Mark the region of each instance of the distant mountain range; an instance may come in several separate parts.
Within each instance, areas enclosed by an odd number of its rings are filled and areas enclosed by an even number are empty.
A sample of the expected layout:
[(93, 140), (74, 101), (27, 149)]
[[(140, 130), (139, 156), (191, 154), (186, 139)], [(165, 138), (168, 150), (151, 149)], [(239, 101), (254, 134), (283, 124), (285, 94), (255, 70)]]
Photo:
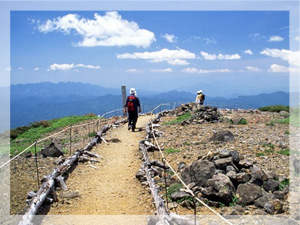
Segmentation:
[[(105, 112), (122, 107), (121, 87), (120, 89), (107, 88), (89, 84), (68, 82), (55, 84), (46, 82), (46, 83), (29, 84), (11, 85), (11, 128), (26, 125), (34, 121), (47, 120), (72, 115), (80, 115), (88, 113), (94, 113), (100, 116)], [(262, 94), (250, 96), (241, 96), (229, 99), (218, 97), (214, 98), (206, 95), (206, 99), (205, 104), (216, 106), (220, 108), (242, 108), (246, 109), (278, 104), (289, 105), (289, 93), (285, 92), (277, 92), (269, 94)], [(161, 103), (174, 102), (178, 104), (194, 101), (196, 97), (194, 93), (173, 91), (158, 94), (140, 90), (138, 90), (138, 95), (142, 104), (144, 111), (148, 111), (154, 107)], [(298, 98), (294, 104), (299, 104)]]

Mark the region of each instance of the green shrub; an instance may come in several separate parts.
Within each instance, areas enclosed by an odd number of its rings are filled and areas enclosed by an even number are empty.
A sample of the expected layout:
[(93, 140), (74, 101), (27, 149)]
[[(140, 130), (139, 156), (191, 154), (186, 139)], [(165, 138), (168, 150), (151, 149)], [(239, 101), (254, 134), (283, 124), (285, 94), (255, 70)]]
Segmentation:
[(188, 112), (180, 116), (178, 116), (175, 120), (167, 121), (169, 122), (164, 122), (163, 125), (169, 125), (178, 124), (184, 121), (188, 120), (192, 118), (191, 112), (189, 110)]
[(281, 182), (279, 186), (279, 190), (283, 190), (285, 187), (289, 185), (289, 179), (285, 179), (282, 181)]
[(95, 137), (97, 134), (97, 132), (91, 132), (91, 134), (90, 132), (88, 136), (91, 137)]
[(247, 124), (247, 120), (243, 118), (238, 122), (239, 125), (243, 125)]
[(290, 149), (284, 149), (277, 152), (280, 154), (289, 156), (290, 154)]
[(257, 154), (256, 152), (256, 156), (262, 156), (266, 155), (262, 152), (258, 152)]
[(277, 112), (284, 111), (289, 112), (290, 110), (290, 106), (282, 105), (270, 105), (272, 106), (267, 106), (259, 108), (258, 109), (258, 110), (268, 112)]
[(277, 123), (282, 124), (289, 124), (290, 122), (290, 118), (288, 117), (283, 119), (276, 119), (271, 121)]
[(235, 195), (232, 197), (232, 201), (228, 204), (231, 206), (235, 206), (237, 203), (239, 199), (239, 197)]
[(181, 151), (178, 149), (169, 148), (164, 150), (167, 154), (177, 153)]
[(272, 120), (270, 123), (266, 123), (267, 126), (275, 126), (274, 122)]
[(172, 194), (179, 191), (182, 187), (183, 189), (183, 187), (182, 183), (177, 183), (170, 185), (167, 189), (167, 195), (170, 199), (171, 195)]
[(31, 122), (31, 127), (36, 128), (41, 126), (44, 127), (50, 127), (51, 126), (51, 122), (44, 120), (40, 121), (36, 122), (38, 121), (36, 121), (32, 123)]
[(285, 133), (283, 134), (289, 135), (291, 133), (289, 131), (285, 131)]

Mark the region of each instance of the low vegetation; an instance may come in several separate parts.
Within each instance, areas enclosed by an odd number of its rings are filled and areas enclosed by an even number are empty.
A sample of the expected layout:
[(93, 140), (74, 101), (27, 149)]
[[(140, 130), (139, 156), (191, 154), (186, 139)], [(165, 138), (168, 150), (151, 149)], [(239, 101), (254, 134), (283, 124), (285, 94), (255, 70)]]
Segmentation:
[(272, 106), (267, 106), (259, 108), (258, 109), (258, 110), (266, 112), (278, 112), (283, 111), (290, 112), (290, 106), (282, 105), (270, 105)]
[(19, 127), (12, 130), (10, 134), (11, 141), (10, 146), (11, 144), (10, 152), (12, 156), (18, 153), (23, 150), (35, 141), (46, 135), (46, 134), (60, 129), (65, 127), (85, 121), (98, 118), (95, 114), (89, 114), (88, 115), (78, 116), (72, 116), (55, 119), (48, 121), (41, 121), (32, 123), (28, 126)]
[(181, 152), (180, 151), (179, 149), (168, 148), (164, 150), (165, 152), (165, 153), (169, 154)]
[(191, 112), (188, 112), (184, 114), (180, 116), (179, 116), (174, 120), (168, 121), (163, 123), (163, 125), (169, 125), (178, 124), (184, 121), (188, 120), (192, 118)]

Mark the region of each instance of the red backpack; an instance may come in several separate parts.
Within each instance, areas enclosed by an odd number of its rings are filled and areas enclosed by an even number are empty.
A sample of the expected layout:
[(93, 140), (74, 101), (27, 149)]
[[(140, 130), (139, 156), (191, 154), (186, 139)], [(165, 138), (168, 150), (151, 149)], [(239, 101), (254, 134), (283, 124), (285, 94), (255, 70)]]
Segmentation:
[(128, 100), (127, 107), (128, 111), (135, 111), (134, 102), (134, 101), (136, 97), (132, 95), (130, 96), (128, 96)]

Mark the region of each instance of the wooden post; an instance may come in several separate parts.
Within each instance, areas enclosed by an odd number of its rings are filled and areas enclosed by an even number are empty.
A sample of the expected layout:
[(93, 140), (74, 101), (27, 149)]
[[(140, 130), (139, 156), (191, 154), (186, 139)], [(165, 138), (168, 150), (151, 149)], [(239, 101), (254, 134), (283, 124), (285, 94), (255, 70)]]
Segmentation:
[[(122, 107), (123, 109), (126, 102), (126, 86), (123, 85), (121, 91), (122, 89)], [(126, 113), (123, 113), (123, 116), (126, 116)]]

